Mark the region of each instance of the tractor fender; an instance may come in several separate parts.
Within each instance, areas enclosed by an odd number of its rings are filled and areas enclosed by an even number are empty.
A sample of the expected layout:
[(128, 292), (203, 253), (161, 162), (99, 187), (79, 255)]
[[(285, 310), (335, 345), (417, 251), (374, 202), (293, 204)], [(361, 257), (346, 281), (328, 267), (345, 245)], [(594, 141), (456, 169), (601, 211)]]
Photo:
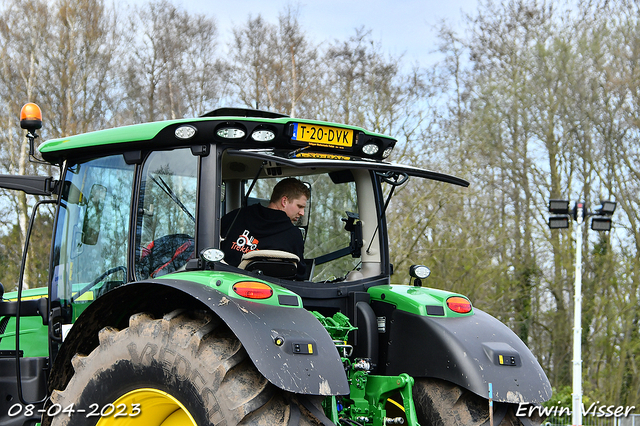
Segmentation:
[(550, 399), (552, 394), (551, 385), (539, 363), (528, 348), (515, 333), (497, 319), (474, 307), (474, 315), (452, 318), (425, 316), (394, 309), (388, 337), (388, 349), (385, 374), (392, 375), (407, 373), (414, 377), (426, 377), (446, 380), (469, 390), (486, 399), (489, 395), (489, 384), (492, 384), (494, 401), (512, 403), (541, 403)]
[(79, 317), (67, 336), (54, 363), (49, 383), (49, 389), (64, 389), (70, 377), (71, 359), (75, 353), (87, 354), (98, 345), (97, 333), (107, 325), (121, 329), (128, 326), (129, 316), (139, 312), (149, 312), (158, 317), (169, 311), (183, 307), (189, 309), (208, 309), (217, 315), (239, 339), (259, 372), (275, 386), (292, 393), (315, 395), (344, 395), (349, 393), (349, 386), (339, 354), (328, 332), (312, 314), (302, 308), (268, 305), (228, 296), (214, 288), (184, 280), (163, 278), (127, 284), (114, 289), (94, 301)]

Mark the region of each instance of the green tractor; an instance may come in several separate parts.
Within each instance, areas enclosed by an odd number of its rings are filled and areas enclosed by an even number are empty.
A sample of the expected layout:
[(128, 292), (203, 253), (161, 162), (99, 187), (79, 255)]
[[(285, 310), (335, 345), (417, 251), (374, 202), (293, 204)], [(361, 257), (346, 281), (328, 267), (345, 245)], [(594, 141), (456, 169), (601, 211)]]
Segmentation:
[[(395, 189), (412, 177), (466, 187), (469, 182), (450, 175), (386, 161), (397, 140), (353, 126), (299, 119), (263, 111), (223, 108), (196, 118), (139, 124), (46, 141), (37, 148), (44, 162), (59, 167), (60, 176), (0, 176), (0, 187), (41, 196), (31, 219), (44, 204), (56, 205), (47, 283), (24, 283), (22, 272), (15, 292), (3, 293), (0, 305), (0, 425), (227, 425), (494, 425), (541, 424), (535, 408), (552, 396), (548, 379), (529, 349), (511, 330), (491, 316), (474, 307), (466, 296), (421, 286), (430, 271), (419, 264), (410, 268), (411, 284), (393, 285), (385, 212)], [(297, 225), (304, 240), (304, 260), (278, 250), (251, 250), (251, 240), (233, 241), (247, 246), (244, 261), (236, 267), (225, 261), (221, 220), (226, 213), (268, 200), (275, 183), (289, 176), (304, 182), (311, 194)], [(38, 106), (26, 104), (21, 122), (33, 153), (36, 133), (42, 122)]]

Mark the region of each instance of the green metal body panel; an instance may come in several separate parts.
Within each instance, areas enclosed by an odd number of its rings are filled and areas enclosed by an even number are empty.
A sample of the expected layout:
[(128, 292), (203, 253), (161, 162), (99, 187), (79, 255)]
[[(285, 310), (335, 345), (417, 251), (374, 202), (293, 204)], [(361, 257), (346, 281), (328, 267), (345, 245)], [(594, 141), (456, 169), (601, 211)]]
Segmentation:
[(171, 124), (185, 120), (178, 120), (174, 121), (146, 123), (103, 130), (62, 138), (49, 140), (40, 145), (39, 150), (42, 153), (61, 151), (82, 147), (98, 146), (122, 143), (134, 140), (149, 140), (156, 136), (160, 130)]
[(444, 310), (444, 315), (439, 315), (439, 317), (453, 318), (473, 315), (473, 308), (469, 313), (465, 314), (456, 313), (447, 307), (447, 299), (453, 296), (467, 297), (459, 294), (432, 288), (403, 285), (391, 285), (387, 286), (377, 286), (371, 287), (368, 291), (372, 301), (383, 301), (395, 305), (398, 309), (421, 316), (429, 316), (427, 312), (427, 306), (442, 306)]
[[(191, 281), (209, 287), (213, 288), (233, 298), (243, 300), (249, 300), (253, 302), (274, 306), (282, 306), (279, 302), (279, 296), (288, 296), (295, 297), (297, 301), (297, 306), (287, 306), (291, 308), (302, 308), (302, 298), (292, 291), (271, 283), (249, 276), (231, 272), (213, 271), (194, 271), (192, 272), (177, 272), (165, 275), (163, 278), (173, 278), (187, 281)], [(269, 285), (273, 291), (273, 295), (265, 299), (249, 299), (236, 294), (233, 290), (233, 285), (243, 281), (253, 281), (263, 283)]]
[[(30, 298), (46, 297), (48, 294), (48, 287), (40, 287), (38, 288), (34, 288), (26, 289), (22, 291), (22, 300), (26, 300)], [(3, 298), (4, 300), (13, 301), (17, 300), (18, 294), (17, 290), (16, 291), (8, 292), (4, 294)]]
[[(20, 350), (24, 352), (24, 357), (39, 357), (48, 356), (48, 327), (42, 324), (42, 319), (39, 317), (21, 317), (20, 322)], [(0, 334), (0, 350), (15, 350), (15, 318), (11, 318), (8, 323), (5, 333)]]
[(75, 322), (85, 309), (87, 309), (91, 303), (91, 301), (83, 301), (79, 302), (75, 302), (71, 304), (72, 308), (72, 322), (76, 323)]
[[(290, 308), (302, 308), (302, 299), (296, 293), (284, 288), (262, 280), (245, 275), (230, 272), (210, 271), (198, 271), (188, 272), (182, 271), (165, 275), (163, 278), (172, 278), (189, 281), (213, 288), (235, 299), (250, 300), (253, 302), (274, 306), (283, 306), (279, 301), (279, 296), (286, 296), (296, 299), (297, 303), (291, 303)], [(269, 285), (273, 291), (273, 295), (265, 299), (251, 299), (240, 296), (233, 291), (233, 285), (242, 281), (253, 281), (263, 283)], [(83, 311), (89, 307), (94, 298), (93, 291), (88, 291), (79, 300), (72, 302), (72, 317), (73, 323), (81, 315)], [(74, 287), (82, 288), (84, 284), (78, 284)]]
[[(20, 350), (24, 352), (24, 357), (41, 357), (48, 356), (48, 327), (42, 324), (42, 318), (39, 316), (21, 316), (20, 321)], [(15, 350), (15, 339), (16, 321), (15, 317), (10, 317), (5, 330), (0, 336), (0, 350)], [(35, 299), (47, 296), (48, 288), (43, 288), (27, 289), (22, 292), (22, 300)], [(4, 300), (13, 301), (17, 300), (17, 291), (5, 293)]]

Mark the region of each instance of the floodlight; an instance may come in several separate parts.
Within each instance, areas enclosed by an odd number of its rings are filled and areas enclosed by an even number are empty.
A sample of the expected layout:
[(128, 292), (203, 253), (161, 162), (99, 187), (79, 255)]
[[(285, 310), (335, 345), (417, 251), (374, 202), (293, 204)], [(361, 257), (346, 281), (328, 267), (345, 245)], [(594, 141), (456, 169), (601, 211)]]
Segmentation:
[(608, 231), (611, 229), (612, 223), (611, 219), (607, 217), (593, 217), (591, 223), (591, 229), (597, 231)]
[(611, 201), (607, 200), (605, 201), (601, 201), (601, 205), (597, 212), (597, 213), (601, 215), (605, 215), (609, 216), (613, 214), (616, 208), (617, 204), (615, 201)]
[(412, 265), (410, 268), (410, 276), (420, 279), (425, 279), (429, 276), (431, 272), (429, 268), (423, 265)]
[(549, 218), (548, 223), (549, 228), (554, 229), (559, 229), (568, 228), (569, 226), (569, 217), (567, 216), (553, 216)]
[(550, 213), (559, 214), (568, 214), (569, 212), (569, 201), (565, 200), (551, 199), (549, 202), (549, 211)]

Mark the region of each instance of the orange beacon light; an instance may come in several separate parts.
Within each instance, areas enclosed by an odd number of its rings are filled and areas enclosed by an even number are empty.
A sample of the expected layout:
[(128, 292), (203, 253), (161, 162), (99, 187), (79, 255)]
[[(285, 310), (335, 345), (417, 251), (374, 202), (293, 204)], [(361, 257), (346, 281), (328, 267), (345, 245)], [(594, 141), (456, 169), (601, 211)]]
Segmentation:
[(34, 103), (27, 103), (22, 107), (20, 115), (20, 124), (21, 128), (25, 129), (32, 133), (37, 129), (40, 129), (42, 126), (42, 115), (40, 107)]

